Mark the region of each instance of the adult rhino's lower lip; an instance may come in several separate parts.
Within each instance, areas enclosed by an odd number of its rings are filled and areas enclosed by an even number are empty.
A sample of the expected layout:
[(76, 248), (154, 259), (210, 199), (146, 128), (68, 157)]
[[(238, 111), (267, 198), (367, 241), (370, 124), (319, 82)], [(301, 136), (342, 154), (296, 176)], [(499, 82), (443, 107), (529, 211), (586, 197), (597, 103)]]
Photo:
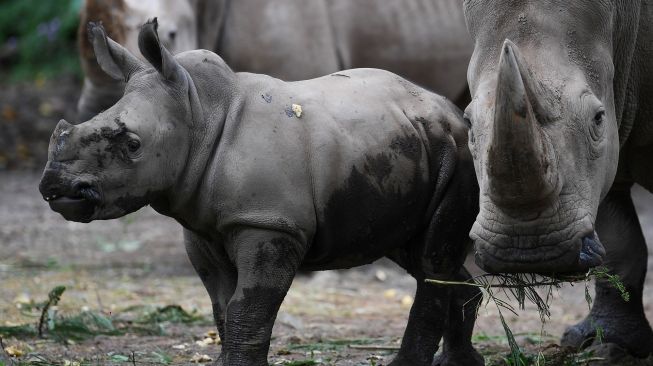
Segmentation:
[(606, 254), (605, 250), (603, 246), (599, 240), (595, 232), (582, 238), (582, 244), (580, 253), (579, 258), (579, 264), (583, 269), (587, 269), (601, 265)]
[(59, 213), (67, 220), (81, 222), (89, 222), (95, 210), (95, 203), (85, 198), (79, 197), (74, 197), (56, 196), (53, 198), (47, 200), (52, 210)]

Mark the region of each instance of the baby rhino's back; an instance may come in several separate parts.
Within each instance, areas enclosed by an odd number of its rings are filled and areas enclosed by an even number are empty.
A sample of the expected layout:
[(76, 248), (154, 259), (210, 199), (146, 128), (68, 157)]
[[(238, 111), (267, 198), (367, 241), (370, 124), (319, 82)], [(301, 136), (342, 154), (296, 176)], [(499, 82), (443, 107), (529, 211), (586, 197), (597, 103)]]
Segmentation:
[(370, 262), (386, 254), (395, 247), (407, 244), (429, 220), (437, 204), (435, 196), (439, 185), (445, 185), (460, 152), (466, 150), (466, 132), (460, 112), (446, 99), (425, 90), (391, 73), (373, 69), (355, 69), (336, 73), (317, 79), (291, 84), (302, 106), (310, 170), (316, 212), (317, 226), (310, 252), (305, 263), (307, 268), (348, 267)]

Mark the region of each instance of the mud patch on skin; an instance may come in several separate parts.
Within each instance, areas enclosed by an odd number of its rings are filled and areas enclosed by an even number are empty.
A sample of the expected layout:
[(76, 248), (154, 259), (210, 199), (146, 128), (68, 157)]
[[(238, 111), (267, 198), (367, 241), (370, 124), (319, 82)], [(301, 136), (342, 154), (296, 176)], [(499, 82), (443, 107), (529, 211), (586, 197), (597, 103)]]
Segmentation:
[[(114, 129), (107, 127), (101, 127), (99, 132), (94, 132), (86, 136), (80, 137), (80, 143), (82, 147), (87, 147), (94, 143), (98, 143), (104, 140), (108, 143), (103, 150), (109, 153), (112, 159), (116, 159), (126, 164), (130, 164), (133, 162), (128, 158), (127, 142), (129, 138), (127, 134), (128, 131), (124, 122), (120, 121), (119, 117), (115, 117), (114, 121), (118, 127)], [(103, 161), (107, 155), (98, 154), (94, 154), (98, 160), (98, 164), (100, 167), (104, 166)]]
[(367, 161), (364, 166), (365, 172), (367, 173), (372, 177), (374, 177), (379, 187), (381, 187), (385, 179), (391, 174), (392, 170), (392, 165), (390, 156), (386, 154), (380, 154), (374, 157), (368, 157)]
[(287, 238), (283, 237), (272, 238), (270, 241), (259, 242), (257, 247), (258, 249), (254, 261), (254, 268), (265, 270), (269, 268), (275, 271), (281, 270), (291, 276), (294, 276), (296, 263), (300, 262), (299, 251), (296, 244)]
[(393, 139), (390, 145), (390, 149), (406, 157), (412, 161), (418, 166), (420, 162), (422, 157), (422, 141), (415, 135), (410, 134), (402, 136), (398, 136)]
[(362, 170), (354, 166), (344, 184), (333, 192), (322, 213), (325, 228), (316, 234), (315, 242), (328, 243), (332, 248), (326, 253), (320, 253), (319, 245), (312, 247), (303, 268), (310, 269), (320, 269), (322, 263), (330, 262), (330, 267), (344, 268), (371, 262), (384, 255), (394, 248), (408, 245), (417, 233), (418, 226), (423, 220), (433, 186), (421, 175), (421, 141), (415, 136), (399, 136), (392, 141), (391, 146), (396, 153), (416, 162), (411, 181), (403, 191), (396, 186), (388, 187), (382, 183), (392, 176), (392, 169), (404, 159), (393, 159), (387, 152), (367, 157)]

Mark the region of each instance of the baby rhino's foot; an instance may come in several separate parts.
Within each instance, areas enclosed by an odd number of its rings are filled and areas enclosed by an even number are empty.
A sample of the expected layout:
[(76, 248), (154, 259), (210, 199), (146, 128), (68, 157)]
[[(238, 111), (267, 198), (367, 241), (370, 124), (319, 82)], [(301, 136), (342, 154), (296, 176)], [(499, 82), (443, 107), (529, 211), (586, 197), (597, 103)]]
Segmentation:
[(470, 348), (465, 350), (447, 351), (443, 352), (435, 357), (434, 361), (432, 366), (482, 366), (485, 364), (484, 359), (474, 348)]

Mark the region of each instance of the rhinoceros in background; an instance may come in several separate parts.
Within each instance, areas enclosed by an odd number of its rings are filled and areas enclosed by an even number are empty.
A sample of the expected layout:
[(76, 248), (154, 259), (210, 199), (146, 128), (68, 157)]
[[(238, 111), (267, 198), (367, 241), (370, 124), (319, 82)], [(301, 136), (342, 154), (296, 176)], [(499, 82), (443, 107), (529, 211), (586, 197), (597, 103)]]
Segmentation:
[[(470, 341), (478, 298), (476, 289), (451, 294), (452, 289), (423, 283), (426, 277), (450, 278), (458, 273), (467, 250), (468, 232), (478, 208), (477, 184), (466, 140), (467, 133), (460, 111), (450, 102), (384, 70), (364, 69), (344, 71), (308, 81), (286, 82), (262, 74), (234, 73), (218, 55), (206, 50), (184, 52), (173, 57), (158, 40), (155, 20), (142, 26), (138, 45), (149, 66), (107, 37), (101, 26), (90, 24), (89, 33), (100, 67), (114, 78), (126, 80), (126, 94), (112, 107), (88, 121), (75, 126), (61, 120), (52, 135), (48, 160), (39, 189), (52, 208), (69, 220), (84, 222), (120, 217), (149, 204), (159, 212), (174, 218), (184, 226), (187, 251), (211, 298), (217, 327), (223, 343), (219, 365), (266, 366), (271, 332), (276, 313), (298, 269), (319, 270), (358, 266), (386, 256), (407, 270), (417, 281), (417, 292), (399, 353), (391, 365), (431, 365), (441, 336), (446, 343), (437, 365), (483, 365), (483, 359), (473, 348)], [(472, 297), (464, 313), (459, 309)]]
[[(171, 3), (180, 8), (192, 7), (197, 36), (197, 43), (174, 41), (173, 53), (198, 48), (215, 51), (236, 71), (264, 73), (288, 81), (310, 79), (348, 68), (371, 67), (385, 69), (405, 77), (456, 102), (459, 106), (464, 107), (469, 99), (465, 79), (466, 69), (473, 47), (465, 27), (461, 0), (398, 0), (388, 1), (366, 0), (274, 0), (179, 0)], [(122, 94), (124, 83), (109, 80), (98, 72), (91, 48), (81, 35), (79, 46), (86, 79), (78, 107), (80, 121), (86, 120), (115, 103)], [(103, 20), (109, 33), (119, 41), (135, 39), (139, 29), (126, 26), (119, 16), (105, 16), (120, 7), (122, 14), (131, 14), (137, 3), (139, 10), (153, 2), (145, 2), (112, 0), (104, 9), (96, 4), (97, 0), (87, 0), (80, 25), (80, 35), (88, 21)], [(178, 38), (189, 29), (186, 10), (168, 15), (184, 32), (176, 32)], [(152, 7), (148, 13), (138, 10), (132, 18), (157, 16), (159, 9)], [(126, 47), (135, 55), (138, 51), (134, 42), (127, 42)]]
[(81, 95), (77, 105), (79, 121), (83, 121), (112, 106), (123, 94), (125, 85), (124, 80), (115, 80), (102, 71), (97, 62), (92, 48), (86, 35), (86, 26), (89, 21), (102, 22), (107, 30), (110, 36), (133, 52), (138, 49), (138, 33), (141, 25), (154, 14), (161, 20), (163, 25), (159, 31), (161, 41), (173, 52), (185, 51), (197, 48), (198, 40), (194, 6), (186, 0), (85, 0), (80, 12), (80, 25), (78, 29), (78, 45), (80, 60), (84, 76), (84, 80)]
[(595, 323), (603, 328), (603, 341), (616, 343), (638, 356), (648, 356), (653, 350), (653, 334), (643, 311), (642, 294), (647, 265), (647, 249), (630, 194), (632, 183), (638, 183), (650, 191), (653, 187), (653, 66), (653, 1), (583, 0), (493, 1), (467, 0), (464, 5), (468, 28), (477, 45), (469, 66), (468, 79), (473, 99), (464, 113), (471, 126), (469, 143), (480, 185), (480, 211), (470, 235), (474, 239), (478, 264), (488, 271), (557, 273), (583, 271), (602, 263), (621, 277), (632, 298), (627, 304), (605, 281), (597, 281), (595, 301), (588, 319), (568, 329), (563, 338), (563, 345), (588, 346), (595, 335)]

